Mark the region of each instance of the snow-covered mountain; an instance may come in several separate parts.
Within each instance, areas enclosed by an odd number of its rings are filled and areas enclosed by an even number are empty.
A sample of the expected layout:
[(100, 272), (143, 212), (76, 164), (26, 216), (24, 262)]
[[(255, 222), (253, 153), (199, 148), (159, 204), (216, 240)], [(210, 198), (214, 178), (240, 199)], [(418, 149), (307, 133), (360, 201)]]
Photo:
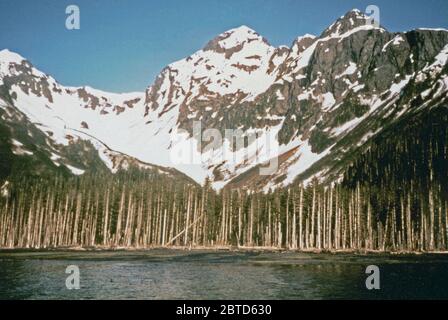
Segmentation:
[[(43, 133), (47, 144), (53, 146), (69, 146), (83, 141), (88, 142), (97, 150), (101, 160), (113, 171), (134, 164), (161, 168), (175, 168), (202, 184), (208, 176), (216, 188), (230, 186), (265, 189), (290, 184), (296, 179), (308, 182), (310, 178), (337, 179), (356, 150), (361, 151), (368, 141), (405, 114), (445, 103), (448, 90), (448, 31), (422, 29), (401, 33), (391, 33), (372, 24), (369, 18), (356, 9), (336, 21), (319, 36), (305, 35), (296, 39), (290, 47), (274, 47), (252, 29), (244, 26), (222, 33), (197, 52), (166, 67), (144, 93), (113, 94), (86, 87), (66, 87), (34, 67), (23, 57), (6, 49), (0, 52), (0, 108), (15, 110), (24, 115), (29, 122)], [(206, 129), (214, 129), (228, 139), (200, 141), (199, 137)], [(258, 170), (273, 158), (278, 158), (278, 168), (268, 175), (260, 175)], [(244, 143), (238, 146), (228, 134), (229, 128), (244, 136)], [(68, 168), (75, 174), (85, 172), (87, 163), (81, 169), (67, 163)], [(57, 164), (61, 156), (53, 149), (50, 159)], [(17, 151), (23, 142), (15, 138), (12, 144)], [(21, 150), (23, 158), (32, 155)]]

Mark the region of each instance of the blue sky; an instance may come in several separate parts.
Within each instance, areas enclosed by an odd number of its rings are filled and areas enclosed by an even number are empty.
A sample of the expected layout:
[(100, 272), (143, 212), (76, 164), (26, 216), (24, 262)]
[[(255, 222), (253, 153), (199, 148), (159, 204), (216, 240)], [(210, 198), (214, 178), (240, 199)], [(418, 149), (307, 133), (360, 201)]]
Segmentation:
[[(73, 86), (89, 85), (98, 89), (115, 92), (138, 91), (144, 90), (153, 80), (163, 67), (172, 62), (185, 57), (203, 47), (208, 41), (224, 31), (245, 24), (252, 28), (269, 40), (272, 45), (289, 45), (298, 36), (306, 33), (319, 34), (337, 18), (354, 7), (364, 11), (368, 4), (376, 4), (381, 9), (381, 24), (391, 31), (403, 31), (421, 27), (437, 27), (448, 28), (448, 0), (403, 1), (377, 0), (372, 1), (354, 0), (339, 1), (331, 0), (149, 0), (34, 0), (0, 0), (0, 49), (6, 48), (19, 53), (29, 60), (39, 69), (53, 76), (62, 84)], [(65, 27), (65, 8), (72, 3), (78, 5), (81, 13), (81, 29), (69, 31)]]

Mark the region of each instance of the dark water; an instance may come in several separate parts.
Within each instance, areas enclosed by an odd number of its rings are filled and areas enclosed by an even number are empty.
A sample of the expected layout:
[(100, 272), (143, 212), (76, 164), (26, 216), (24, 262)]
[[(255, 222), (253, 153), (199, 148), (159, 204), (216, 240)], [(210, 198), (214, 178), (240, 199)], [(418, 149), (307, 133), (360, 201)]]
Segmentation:
[[(444, 299), (448, 299), (448, 255), (393, 256), (389, 255), (320, 254), (251, 252), (229, 252), (153, 250), (128, 252), (124, 251), (76, 252), (58, 251), (50, 252), (0, 251), (0, 299)], [(367, 290), (365, 284), (366, 277), (365, 270), (368, 265), (377, 265), (380, 269), (380, 290)], [(65, 283), (67, 275), (65, 271), (68, 265), (77, 265), (80, 270), (80, 290), (67, 290)]]

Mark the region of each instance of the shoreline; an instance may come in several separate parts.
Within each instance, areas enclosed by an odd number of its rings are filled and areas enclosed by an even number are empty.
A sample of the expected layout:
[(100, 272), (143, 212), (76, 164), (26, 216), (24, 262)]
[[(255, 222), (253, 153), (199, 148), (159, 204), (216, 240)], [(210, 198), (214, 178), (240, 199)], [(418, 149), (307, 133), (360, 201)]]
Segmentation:
[(192, 246), (188, 247), (182, 246), (160, 246), (138, 247), (121, 247), (99, 246), (88, 247), (72, 246), (65, 247), (49, 247), (37, 248), (15, 247), (0, 247), (0, 253), (23, 252), (61, 252), (65, 251), (72, 252), (140, 252), (160, 250), (177, 251), (196, 251), (219, 252), (263, 252), (276, 253), (317, 254), (335, 254), (333, 255), (346, 254), (373, 255), (383, 254), (392, 255), (423, 255), (427, 254), (448, 255), (448, 251), (412, 251), (370, 250), (348, 249), (329, 250), (317, 249), (293, 249), (274, 247), (258, 247), (236, 246)]

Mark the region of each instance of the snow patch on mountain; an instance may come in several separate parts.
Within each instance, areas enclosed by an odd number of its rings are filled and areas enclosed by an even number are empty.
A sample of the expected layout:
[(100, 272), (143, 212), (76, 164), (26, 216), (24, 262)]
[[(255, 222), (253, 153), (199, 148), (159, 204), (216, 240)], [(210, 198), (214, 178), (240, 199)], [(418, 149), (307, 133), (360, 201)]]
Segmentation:
[(350, 62), (346, 69), (340, 74), (335, 77), (335, 79), (339, 79), (345, 76), (354, 74), (357, 70), (357, 66), (356, 63), (352, 62)]
[(332, 146), (327, 149), (319, 154), (312, 152), (312, 148), (308, 141), (303, 141), (299, 148), (294, 157), (294, 163), (288, 168), (287, 173), (287, 178), (283, 182), (283, 187), (293, 182), (296, 177), (300, 174), (304, 172), (316, 162), (328, 154), (331, 150)]
[(80, 169), (70, 165), (66, 164), (63, 165), (65, 166), (75, 175), (83, 175), (85, 172), (85, 170)]
[(382, 52), (386, 52), (388, 47), (391, 45), (396, 46), (405, 41), (401, 35), (398, 35), (384, 45), (382, 49)]

